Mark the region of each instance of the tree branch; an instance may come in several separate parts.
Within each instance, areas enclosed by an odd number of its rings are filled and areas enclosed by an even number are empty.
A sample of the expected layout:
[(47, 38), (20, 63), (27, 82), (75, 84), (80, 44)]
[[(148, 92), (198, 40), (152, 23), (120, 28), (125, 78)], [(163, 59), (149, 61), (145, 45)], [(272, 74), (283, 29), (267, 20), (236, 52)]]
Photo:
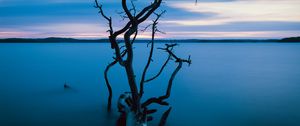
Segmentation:
[(135, 32), (133, 39), (131, 40), (131, 44), (133, 44), (136, 39), (138, 32), (138, 30), (136, 31)]
[(152, 5), (150, 10), (148, 9), (149, 10), (145, 12), (144, 16), (143, 16), (139, 18), (138, 16), (138, 23), (144, 22), (147, 18), (148, 19), (149, 16), (153, 13), (154, 13), (154, 12), (160, 5), (162, 1), (163, 0), (155, 0), (155, 1)]
[[(152, 60), (154, 49), (154, 42), (156, 32), (164, 33), (157, 29), (158, 20), (165, 11), (160, 14), (154, 13), (161, 4), (163, 0), (152, 0), (153, 2), (148, 6), (143, 9), (137, 14), (136, 6), (132, 0), (130, 0), (132, 9), (131, 7), (129, 10), (127, 4), (128, 0), (121, 0), (123, 10), (124, 10), (122, 18), (128, 18), (129, 20), (126, 25), (122, 28), (116, 31), (113, 31), (112, 18), (108, 16), (104, 13), (101, 3), (100, 5), (97, 0), (95, 0), (95, 7), (99, 9), (99, 12), (104, 19), (107, 20), (109, 28), (109, 40), (111, 44), (111, 48), (115, 50), (114, 51), (115, 56), (113, 56), (114, 61), (109, 64), (108, 65), (105, 70), (104, 73), (105, 82), (109, 93), (108, 100), (108, 111), (112, 110), (111, 109), (111, 104), (113, 92), (109, 81), (108, 74), (111, 67), (118, 63), (125, 68), (130, 89), (130, 94), (126, 93), (125, 103), (124, 105), (128, 106), (128, 111), (134, 112), (136, 115), (137, 123), (143, 124), (152, 119), (147, 113), (149, 114), (156, 111), (151, 110), (147, 111), (147, 106), (153, 103), (156, 103), (162, 105), (169, 105), (169, 103), (164, 100), (170, 97), (173, 81), (175, 77), (181, 68), (183, 63), (191, 64), (190, 56), (186, 61), (186, 59), (182, 59), (176, 56), (172, 51), (173, 47), (177, 44), (166, 44), (166, 48), (159, 48), (165, 51), (169, 54), (167, 59), (161, 68), (157, 75), (147, 80), (145, 80), (147, 72), (150, 66)], [(158, 17), (153, 21), (152, 28), (152, 38), (150, 42), (151, 46), (147, 62), (142, 74), (142, 77), (140, 81), (140, 90), (138, 90), (137, 86), (135, 73), (133, 67), (133, 44), (135, 41), (138, 34), (138, 26), (143, 22), (149, 18), (153, 13)], [(143, 103), (141, 102), (141, 98), (144, 92), (144, 83), (151, 81), (158, 77), (162, 72), (166, 66), (170, 59), (175, 59), (175, 61), (178, 65), (171, 75), (169, 79), (168, 84), (165, 95), (158, 97), (153, 97), (147, 100)], [(171, 109), (170, 107), (163, 115), (160, 125), (164, 125)], [(123, 48), (121, 43), (116, 40), (120, 35), (124, 35), (123, 38), (125, 44)], [(119, 108), (123, 108), (120, 105)]]
[(131, 4), (132, 8), (131, 10), (133, 10), (133, 16), (136, 16), (136, 12), (137, 12), (135, 4), (134, 5), (133, 0), (131, 0)]
[(170, 60), (171, 59), (171, 55), (169, 55), (167, 59), (162, 66), (159, 72), (153, 77), (144, 81), (146, 83), (151, 81), (155, 79), (160, 76), (160, 75), (163, 71), (166, 66)]
[(124, 37), (125, 46), (128, 52), (127, 54), (127, 58), (124, 66), (126, 71), (128, 82), (131, 92), (134, 104), (133, 108), (133, 112), (134, 110), (136, 112), (140, 110), (139, 107), (139, 98), (138, 91), (136, 83), (135, 75), (132, 64), (133, 62), (133, 55), (132, 42), (130, 36), (138, 31), (137, 30), (138, 25), (135, 20), (136, 19), (130, 19), (131, 25), (127, 31), (125, 32)]
[(129, 10), (127, 6), (127, 0), (122, 0), (122, 7), (124, 11), (130, 20), (131, 22), (132, 20), (133, 22), (134, 18)]
[(113, 94), (111, 86), (109, 82), (108, 75), (107, 75), (110, 68), (115, 65), (118, 61), (116, 60), (112, 62), (106, 67), (106, 68), (104, 72), (104, 76), (107, 88), (108, 88), (109, 96), (108, 97), (107, 110), (110, 111), (111, 111), (111, 106), (112, 96)]
[(111, 44), (111, 48), (114, 49), (115, 49), (115, 53), (117, 61), (119, 61), (120, 65), (124, 66), (124, 62), (121, 56), (120, 49), (118, 44), (116, 40), (116, 36), (113, 30), (112, 24), (112, 20), (111, 17), (106, 16), (103, 10), (102, 5), (98, 3), (98, 0), (95, 0), (95, 7), (99, 9), (99, 12), (102, 16), (103, 17), (108, 21), (109, 25), (109, 30), (108, 30), (110, 34), (109, 39)]
[(154, 46), (154, 44), (155, 34), (157, 30), (157, 26), (159, 18), (166, 12), (164, 10), (162, 13), (158, 14), (155, 15), (157, 16), (155, 20), (153, 20), (152, 29), (152, 34), (151, 45), (150, 52), (148, 58), (147, 63), (143, 71), (140, 83), (140, 96), (141, 98), (144, 92), (144, 83), (146, 74), (151, 62), (153, 54)]
[(172, 74), (169, 80), (168, 85), (166, 92), (166, 94), (162, 96), (158, 97), (154, 97), (149, 99), (142, 104), (142, 107), (146, 107), (151, 104), (154, 103), (156, 103), (162, 105), (169, 105), (168, 103), (164, 101), (165, 99), (169, 98), (171, 92), (172, 84), (173, 86), (173, 81), (176, 75), (181, 68), (182, 66), (182, 62), (179, 62), (178, 66), (176, 68)]
[[(138, 14), (137, 13), (137, 17), (136, 15), (137, 19), (140, 19), (144, 14), (145, 16), (145, 13), (151, 9), (153, 9), (155, 10), (151, 12), (153, 12), (159, 7), (161, 2), (163, 1), (161, 0), (154, 0), (154, 2), (148, 6), (146, 7)], [(154, 9), (154, 8), (156, 5), (157, 7)]]
[(172, 108), (171, 106), (169, 109), (164, 112), (162, 116), (160, 121), (159, 126), (165, 126), (167, 119)]
[(102, 5), (98, 3), (98, 0), (95, 0), (95, 8), (98, 8), (99, 10), (99, 12), (102, 16), (103, 17), (107, 20), (109, 24), (109, 29), (111, 30), (108, 30), (111, 36), (113, 33), (112, 21), (111, 17), (106, 16), (104, 13), (103, 8), (102, 10)]
[[(118, 63), (118, 60), (115, 60), (109, 64), (106, 68), (104, 72), (104, 76), (106, 85), (108, 89), (109, 94), (108, 98), (107, 109), (109, 111), (111, 111), (111, 105), (112, 97), (113, 93), (112, 90), (108, 77), (108, 73), (109, 69), (117, 63)], [(123, 58), (126, 54), (127, 52), (125, 49), (123, 53), (122, 52), (122, 56)]]
[(175, 62), (179, 63), (178, 64), (178, 65), (174, 71), (173, 72), (169, 80), (168, 85), (166, 92), (166, 94), (162, 96), (158, 97), (153, 97), (149, 99), (142, 104), (142, 107), (146, 107), (151, 104), (154, 103), (156, 103), (162, 105), (169, 105), (164, 100), (170, 97), (172, 87), (173, 83), (173, 81), (175, 78), (175, 77), (179, 71), (182, 67), (182, 64), (185, 62), (189, 64), (191, 64), (190, 55), (188, 60), (184, 59), (182, 59), (176, 56), (172, 51), (173, 47), (178, 45), (176, 44), (165, 44), (166, 46), (166, 48), (161, 48), (159, 49), (165, 50), (168, 54), (174, 58), (175, 58)]

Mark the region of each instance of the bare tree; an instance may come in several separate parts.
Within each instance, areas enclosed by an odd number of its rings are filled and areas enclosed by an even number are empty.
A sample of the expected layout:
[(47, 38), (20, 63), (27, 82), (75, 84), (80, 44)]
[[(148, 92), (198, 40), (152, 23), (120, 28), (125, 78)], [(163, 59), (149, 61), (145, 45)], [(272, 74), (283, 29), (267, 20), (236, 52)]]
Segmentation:
[[(162, 3), (162, 0), (155, 0), (149, 5), (145, 7), (140, 11), (137, 10), (133, 1), (122, 0), (121, 5), (122, 3), (123, 12), (121, 12), (123, 18), (128, 18), (128, 21), (124, 27), (120, 29), (115, 31), (113, 27), (112, 18), (105, 14), (101, 4), (99, 4), (97, 0), (95, 0), (95, 7), (99, 9), (99, 12), (103, 18), (107, 20), (109, 28), (109, 40), (111, 47), (114, 51), (114, 55), (113, 60), (106, 68), (104, 72), (104, 76), (105, 80), (109, 93), (107, 110), (111, 112), (111, 105), (113, 92), (109, 80), (108, 76), (108, 72), (110, 68), (117, 64), (121, 65), (126, 71), (128, 82), (131, 91), (120, 95), (118, 105), (119, 111), (121, 115), (118, 125), (144, 125), (153, 118), (149, 115), (157, 111), (154, 109), (148, 109), (148, 106), (155, 103), (160, 105), (169, 106), (169, 103), (166, 101), (170, 96), (174, 78), (184, 63), (192, 64), (190, 58), (186, 59), (179, 58), (173, 51), (173, 48), (178, 44), (165, 44), (165, 47), (159, 49), (165, 51), (168, 55), (167, 59), (163, 64), (158, 73), (154, 76), (147, 79), (146, 76), (147, 72), (152, 61), (155, 44), (155, 36), (157, 32), (161, 32), (157, 27), (158, 21), (161, 17), (166, 11), (162, 11), (161, 13), (154, 12), (159, 8)], [(139, 83), (137, 83), (135, 72), (133, 69), (133, 60), (134, 56), (133, 51), (133, 45), (135, 41), (139, 31), (139, 27), (141, 23), (146, 21), (151, 15), (155, 15), (156, 17), (151, 24), (146, 27), (143, 31), (151, 27), (151, 31), (152, 35), (151, 39), (149, 43), (150, 47), (149, 55), (145, 66), (142, 73)], [(168, 86), (164, 95), (157, 97), (153, 97), (148, 99), (144, 101), (142, 99), (144, 92), (144, 85), (149, 82), (159, 77), (167, 65), (169, 61), (175, 61), (177, 64), (177, 66), (171, 75), (168, 82)], [(160, 122), (160, 125), (164, 125), (169, 114), (171, 110), (171, 106), (163, 115)], [(122, 46), (120, 40), (116, 40), (118, 36), (123, 36), (122, 42), (124, 42), (125, 46)], [(130, 7), (127, 5), (130, 1), (131, 4)]]

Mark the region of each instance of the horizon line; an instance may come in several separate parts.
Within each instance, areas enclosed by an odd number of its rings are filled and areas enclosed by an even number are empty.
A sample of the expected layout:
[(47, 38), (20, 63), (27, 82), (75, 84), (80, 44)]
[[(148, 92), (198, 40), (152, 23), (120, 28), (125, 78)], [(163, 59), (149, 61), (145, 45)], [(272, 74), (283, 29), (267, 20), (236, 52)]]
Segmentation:
[[(279, 40), (287, 38), (295, 38), (293, 37), (284, 37), (282, 38), (157, 38), (154, 40)], [(0, 40), (11, 39), (66, 39), (83, 40), (108, 40), (108, 38), (80, 38), (64, 37), (43, 37), (39, 38), (31, 37), (33, 38), (27, 37), (11, 37), (9, 38), (0, 38)], [(135, 39), (138, 40), (151, 40), (151, 38), (138, 38), (140, 39)], [(294, 36), (297, 37), (299, 36)], [(121, 40), (123, 39), (118, 39)]]

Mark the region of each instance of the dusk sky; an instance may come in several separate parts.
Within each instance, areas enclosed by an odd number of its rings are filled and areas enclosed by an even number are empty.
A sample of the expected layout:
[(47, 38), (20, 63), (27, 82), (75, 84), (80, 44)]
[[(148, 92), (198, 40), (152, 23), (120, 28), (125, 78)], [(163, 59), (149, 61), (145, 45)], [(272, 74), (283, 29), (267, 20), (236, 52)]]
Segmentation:
[[(260, 39), (279, 38), (296, 36), (300, 36), (300, 0), (199, 0), (196, 6), (194, 0), (166, 0), (158, 11), (165, 10), (168, 11), (159, 22), (159, 29), (167, 33), (165, 34), (159, 34), (158, 38), (175, 39), (220, 39), (233, 38)], [(98, 14), (98, 10), (94, 6), (94, 0), (0, 0), (0, 38), (10, 38), (14, 37), (27, 38), (62, 37), (83, 38), (87, 39), (102, 38), (107, 38), (107, 22)], [(119, 0), (99, 0), (104, 6), (104, 10), (107, 14), (112, 16), (115, 29), (120, 28), (124, 22), (117, 13), (122, 11), (121, 5)], [(137, 0), (134, 2), (138, 5), (138, 10), (147, 5), (149, 0)], [(149, 38), (149, 31), (139, 36), (141, 38)], [(151, 22), (146, 22), (141, 25), (141, 29), (145, 26)]]

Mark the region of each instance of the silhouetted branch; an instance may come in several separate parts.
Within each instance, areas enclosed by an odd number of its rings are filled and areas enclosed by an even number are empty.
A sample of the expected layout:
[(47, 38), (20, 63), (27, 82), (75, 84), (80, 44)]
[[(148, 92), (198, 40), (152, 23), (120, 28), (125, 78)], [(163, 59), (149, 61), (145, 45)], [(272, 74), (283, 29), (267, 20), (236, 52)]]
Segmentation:
[(139, 18), (138, 16), (140, 15), (137, 15), (138, 19), (138, 20), (139, 23), (144, 22), (153, 12), (154, 14), (154, 12), (160, 5), (162, 1), (163, 0), (154, 0), (156, 1), (152, 3), (154, 4), (150, 5), (151, 7), (151, 9), (150, 9), (143, 14), (145, 15)]
[(180, 58), (177, 56), (172, 52), (172, 48), (178, 45), (179, 44), (165, 44), (166, 48), (160, 48), (158, 49), (164, 50), (168, 53), (174, 58), (175, 58), (175, 62), (185, 62), (189, 64), (190, 66), (191, 62), (190, 55), (188, 59), (184, 59)]
[(133, 39), (131, 40), (131, 44), (133, 44), (136, 39), (138, 32), (138, 30), (136, 31), (135, 32)]
[(127, 14), (123, 14), (126, 12), (122, 11), (121, 12), (117, 12), (115, 13), (119, 14), (119, 15), (121, 18), (123, 22), (126, 18), (129, 18), (125, 15)]
[(131, 3), (132, 8), (130, 10), (134, 11), (133, 12), (133, 16), (136, 16), (136, 12), (137, 12), (135, 4), (134, 5), (133, 0), (130, 1)]
[[(113, 30), (112, 24), (112, 20), (111, 17), (106, 16), (103, 10), (102, 5), (98, 3), (98, 0), (95, 0), (95, 7), (99, 9), (99, 12), (102, 16), (103, 17), (108, 21), (109, 26), (109, 30), (108, 30), (110, 34), (109, 39), (111, 44), (111, 48), (114, 49), (115, 49), (116, 60), (117, 59), (119, 61), (120, 65), (124, 66), (124, 62), (121, 56), (120, 49), (118, 44), (116, 40), (116, 36)], [(130, 26), (125, 25), (128, 27)]]
[(160, 121), (159, 126), (164, 126), (166, 123), (166, 121), (172, 108), (171, 106), (169, 109), (164, 112), (162, 116)]
[[(108, 73), (109, 69), (117, 63), (119, 62), (115, 59), (115, 60), (108, 65), (105, 70), (104, 73), (105, 82), (108, 89), (109, 94), (108, 98), (107, 109), (109, 111), (111, 111), (111, 105), (112, 97), (113, 93), (112, 90), (108, 77)], [(126, 54), (127, 52), (125, 49), (123, 53), (122, 52), (122, 56), (123, 58)]]
[(127, 54), (127, 58), (125, 62), (125, 68), (128, 80), (129, 85), (132, 95), (133, 101), (135, 104), (133, 108), (135, 112), (138, 111), (139, 101), (138, 91), (135, 78), (135, 74), (133, 70), (132, 64), (133, 60), (133, 51), (131, 42), (130, 37), (131, 35), (137, 31), (136, 28), (137, 28), (136, 24), (132, 24), (133, 26), (129, 28), (129, 29), (124, 35), (124, 40), (126, 48), (128, 52)]
[(149, 9), (153, 8), (154, 4), (153, 2), (152, 4), (151, 4), (148, 6), (144, 8), (143, 9), (140, 13), (138, 13), (136, 17), (139, 18), (145, 14)]
[(102, 8), (102, 5), (97, 2), (99, 1), (95, 0), (95, 8), (98, 8), (99, 9), (99, 13), (108, 21), (109, 25), (109, 30), (108, 30), (110, 33), (111, 36), (113, 33), (112, 21), (111, 17), (106, 16)]
[(127, 6), (127, 0), (122, 0), (122, 7), (124, 11), (130, 20), (130, 21), (134, 20), (134, 18), (130, 12)]
[[(136, 7), (134, 3), (133, 4), (133, 0), (130, 0), (130, 1), (132, 8), (131, 9), (127, 9), (130, 14), (131, 14), (131, 11), (133, 11), (133, 16), (131, 17), (135, 17), (136, 15)], [(122, 12), (117, 12), (118, 15), (119, 13), (119, 15), (123, 21), (128, 18), (130, 18), (126, 15), (128, 14), (124, 11), (120, 11)]]
[(148, 58), (147, 63), (143, 71), (140, 83), (140, 96), (141, 98), (144, 92), (144, 83), (146, 74), (151, 62), (153, 54), (154, 46), (154, 44), (155, 34), (157, 30), (157, 26), (159, 18), (166, 12), (164, 10), (162, 13), (158, 14), (156, 14), (156, 19), (154, 20), (153, 21), (152, 27), (151, 46)]
[(116, 60), (112, 62), (106, 67), (106, 68), (104, 72), (104, 76), (107, 88), (108, 88), (109, 96), (108, 97), (107, 110), (110, 111), (111, 111), (111, 106), (112, 96), (113, 94), (111, 86), (109, 82), (108, 75), (107, 75), (110, 68), (115, 65), (118, 61)]
[(175, 62), (178, 62), (178, 66), (176, 68), (173, 72), (169, 80), (168, 85), (166, 92), (166, 94), (162, 96), (158, 97), (153, 97), (149, 99), (142, 104), (142, 107), (146, 107), (151, 104), (154, 103), (156, 103), (162, 105), (168, 105), (164, 100), (170, 97), (172, 87), (173, 83), (173, 81), (175, 77), (181, 68), (183, 63), (186, 62), (186, 63), (191, 64), (190, 56), (188, 60), (179, 58), (179, 57), (175, 55), (172, 51), (173, 47), (178, 45), (176, 44), (165, 44), (166, 48), (161, 48), (159, 49), (165, 50), (168, 54), (174, 58), (175, 58)]
[(173, 86), (173, 81), (176, 75), (181, 68), (182, 66), (182, 62), (179, 62), (178, 66), (176, 68), (172, 74), (169, 80), (168, 86), (166, 92), (166, 94), (162, 96), (158, 97), (153, 97), (149, 99), (142, 104), (142, 107), (145, 107), (153, 103), (156, 103), (162, 105), (169, 105), (168, 103), (164, 101), (165, 99), (169, 98), (171, 92), (172, 84)]
[(144, 21), (157, 9), (160, 5), (162, 1), (163, 0), (154, 0), (154, 2), (148, 6), (143, 9), (136, 17), (137, 17), (138, 20), (139, 18), (139, 22), (143, 22)]
[[(139, 20), (138, 20), (138, 24), (139, 24), (147, 19), (151, 14), (152, 13), (160, 6), (162, 0), (155, 0), (152, 4), (146, 7), (140, 12), (136, 15), (136, 19), (139, 19), (141, 19)], [(115, 32), (114, 31), (113, 38), (114, 38), (119, 35), (125, 32), (129, 29), (132, 24), (131, 20), (129, 21), (128, 21), (126, 25), (121, 29)], [(145, 15), (146, 11), (147, 13), (148, 11), (147, 16), (142, 16)], [(151, 13), (149, 13), (149, 11), (151, 8)], [(142, 19), (139, 18), (144, 18)]]
[[(99, 9), (99, 12), (104, 19), (108, 21), (109, 29), (109, 40), (115, 56), (113, 56), (114, 61), (109, 64), (104, 71), (104, 75), (107, 88), (109, 93), (108, 102), (108, 111), (111, 110), (111, 103), (113, 92), (108, 77), (108, 73), (111, 67), (118, 63), (124, 68), (125, 68), (129, 87), (130, 87), (130, 93), (125, 93), (119, 97), (118, 107), (124, 118), (121, 118), (126, 120), (126, 113), (130, 112), (136, 114), (132, 117), (128, 117), (135, 119), (137, 125), (143, 125), (147, 123), (147, 120), (152, 120), (153, 118), (147, 115), (156, 112), (156, 110), (148, 110), (147, 106), (153, 103), (156, 103), (162, 105), (170, 105), (165, 100), (170, 97), (172, 85), (175, 77), (181, 68), (183, 63), (191, 64), (190, 56), (186, 61), (186, 59), (182, 59), (175, 55), (172, 51), (173, 47), (178, 44), (166, 44), (166, 48), (160, 48), (168, 53), (168, 58), (162, 66), (158, 73), (153, 77), (149, 79), (145, 80), (147, 72), (151, 63), (153, 55), (154, 49), (154, 44), (155, 34), (159, 32), (165, 34), (157, 28), (158, 21), (162, 14), (167, 11), (163, 11), (159, 14), (154, 12), (162, 4), (162, 0), (152, 0), (151, 4), (147, 6), (137, 13), (136, 7), (133, 0), (130, 0), (131, 4), (130, 10), (127, 5), (128, 0), (121, 0), (123, 10), (124, 12), (119, 13), (123, 19), (128, 18), (128, 21), (124, 27), (116, 31), (113, 30), (112, 19), (104, 13), (102, 6), (97, 0), (95, 0), (95, 7)], [(151, 14), (155, 14), (156, 18), (151, 25), (147, 26), (144, 30), (145, 31), (148, 27), (152, 26), (152, 40), (147, 44), (151, 44), (151, 46), (148, 57), (147, 62), (143, 70), (140, 82), (140, 89), (138, 90), (136, 81), (136, 77), (135, 73), (133, 69), (133, 45), (135, 41), (138, 34), (138, 29), (140, 24), (150, 17)], [(144, 92), (144, 83), (151, 81), (155, 79), (161, 75), (167, 64), (171, 59), (175, 59), (175, 62), (178, 63), (176, 68), (172, 73), (170, 79), (169, 77), (168, 86), (166, 92), (163, 96), (150, 98), (142, 103), (141, 99)], [(169, 108), (163, 115), (160, 122), (160, 125), (164, 125), (169, 114), (172, 108)], [(124, 45), (116, 40), (123, 34)]]
[(171, 55), (169, 55), (167, 59), (162, 66), (158, 73), (153, 77), (144, 81), (146, 83), (151, 81), (157, 78), (158, 76), (159, 78), (159, 76), (163, 71), (166, 66), (171, 58)]
[(145, 32), (149, 27), (153, 25), (154, 24), (149, 24), (142, 29), (140, 30), (143, 32)]

